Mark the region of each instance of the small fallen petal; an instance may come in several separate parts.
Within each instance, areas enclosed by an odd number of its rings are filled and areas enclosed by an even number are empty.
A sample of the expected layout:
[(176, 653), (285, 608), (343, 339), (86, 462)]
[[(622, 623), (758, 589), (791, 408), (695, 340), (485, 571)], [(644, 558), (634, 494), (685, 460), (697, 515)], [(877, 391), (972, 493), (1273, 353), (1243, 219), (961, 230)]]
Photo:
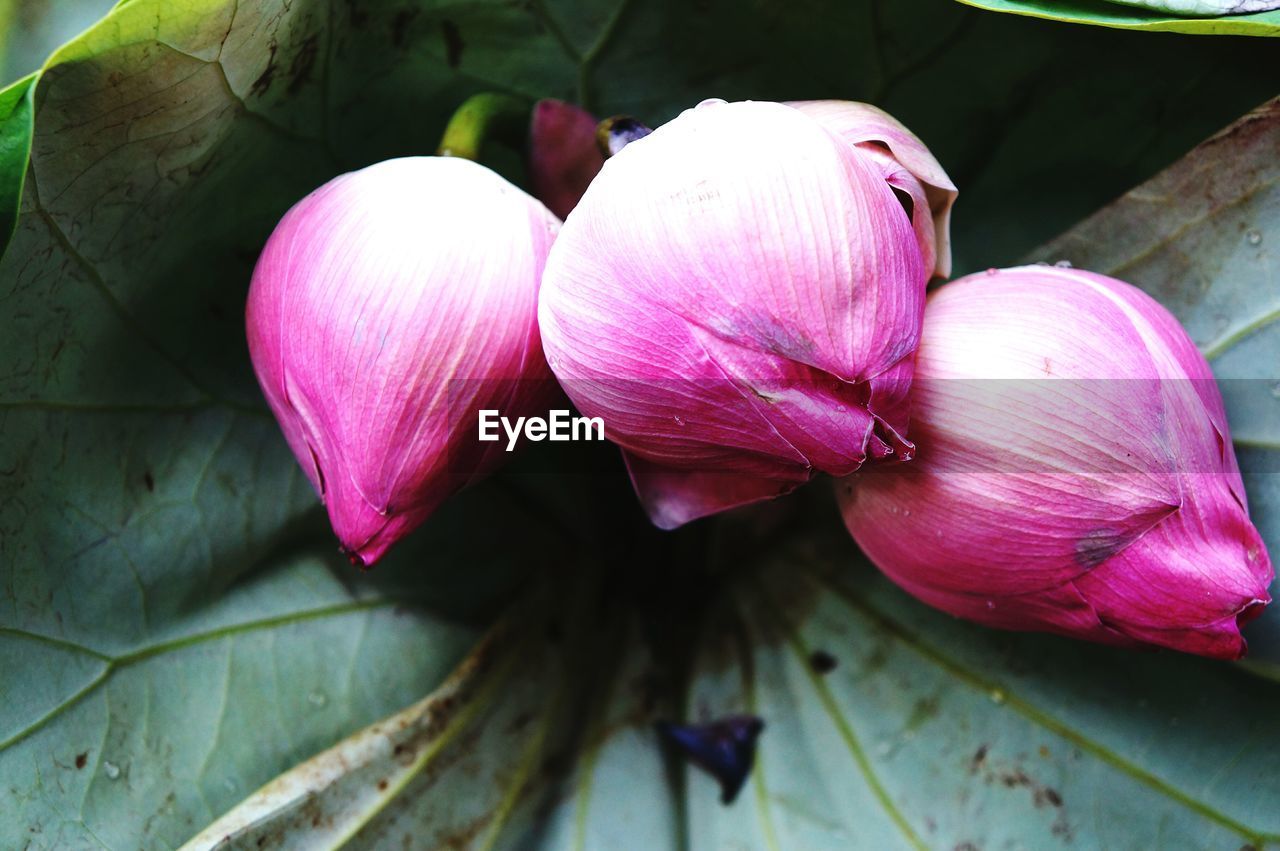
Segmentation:
[(756, 716), (727, 716), (705, 724), (690, 725), (659, 721), (655, 726), (660, 735), (694, 763), (717, 779), (721, 787), (721, 802), (727, 806), (736, 799), (753, 767), (757, 740), (764, 728), (764, 721)]

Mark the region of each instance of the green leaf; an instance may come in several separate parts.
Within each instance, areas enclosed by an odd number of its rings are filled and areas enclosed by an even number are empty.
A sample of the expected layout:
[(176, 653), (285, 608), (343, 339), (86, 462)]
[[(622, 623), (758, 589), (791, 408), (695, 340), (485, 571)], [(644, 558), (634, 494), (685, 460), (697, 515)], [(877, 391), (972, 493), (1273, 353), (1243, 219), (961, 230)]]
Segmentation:
[[(515, 761), (519, 766), (525, 726), (531, 721), (541, 729), (546, 727), (547, 717), (530, 718), (540, 709), (540, 692), (530, 687), (528, 646), (514, 642), (509, 630), (489, 637), (440, 688), (418, 703), (366, 729), (282, 775), (184, 845), (184, 849), (285, 848), (310, 849), (352, 847), (352, 840), (367, 836), (358, 843), (370, 848), (401, 834), (426, 847), (441, 847), (493, 831), (509, 796), (501, 795), (501, 776)], [(450, 798), (449, 807), (431, 807), (411, 824), (400, 824), (399, 801), (420, 799), (442, 786)], [(516, 772), (513, 789), (518, 792), (528, 769)], [(486, 747), (472, 747), (476, 736), (483, 736)]]
[(1280, 780), (1268, 767), (1280, 753), (1274, 720), (1276, 688), (1226, 665), (1185, 657), (1116, 651), (1055, 638), (985, 630), (920, 606), (867, 566), (849, 541), (833, 537), (834, 529), (768, 557), (709, 622), (690, 702), (691, 710), (714, 716), (748, 710), (766, 719), (751, 785), (731, 808), (720, 805), (714, 785), (699, 772), (691, 773), (688, 796), (690, 845), (695, 848), (1053, 848), (1092, 847), (1184, 849), (1266, 847), (1280, 840), (1280, 816), (1273, 806)]
[(37, 74), (33, 74), (0, 91), (0, 245), (6, 245), (16, 227), (21, 196), (29, 158), (33, 125), (33, 99)]
[[(396, 601), (375, 596), (353, 597), (320, 560), (302, 560), (277, 567), (269, 578), (251, 583), (199, 614), (198, 622), (171, 637), (113, 654), (31, 632), (6, 630), (0, 646), (8, 696), (4, 714), (5, 777), (3, 842), (15, 848), (30, 840), (38, 847), (117, 847), (172, 848), (262, 780), (262, 772), (279, 771), (346, 732), (353, 719), (372, 719), (434, 685), (475, 636), (472, 630), (416, 612), (397, 612)], [(415, 660), (393, 669), (382, 661), (396, 657)], [(325, 657), (314, 653), (316, 646), (331, 648)], [(46, 672), (40, 679), (18, 672)]]
[[(201, 535), (168, 541), (165, 535), (206, 513), (211, 523), (222, 514), (215, 506), (221, 487), (251, 489), (264, 483), (239, 473), (249, 458), (211, 458), (209, 477), (223, 480), (193, 498), (175, 496), (169, 508), (135, 508), (139, 518), (116, 536), (78, 516), (92, 540), (67, 543), (87, 547), (77, 563), (48, 577), (13, 575), (11, 587), (22, 604), (44, 600), (43, 617), (7, 610), (0, 634), (0, 673), (7, 696), (0, 717), (0, 765), (5, 777), (0, 843), (8, 846), (38, 835), (47, 848), (103, 843), (110, 847), (173, 848), (256, 786), (344, 735), (433, 690), (480, 634), (465, 614), (484, 614), (476, 592), (515, 563), (511, 545), (462, 546), (453, 539), (460, 528), (478, 539), (483, 518), (495, 514), (510, 518), (523, 545), (538, 539), (536, 529), (519, 524), (519, 506), (490, 495), (448, 509), (414, 550), (379, 577), (357, 578), (328, 545), (321, 554), (289, 542), (251, 562), (233, 579), (219, 578), (205, 559), (219, 544)], [(194, 560), (185, 575), (162, 570), (137, 543), (149, 537)], [(244, 511), (269, 515), (270, 495), (295, 502), (301, 494), (285, 486), (250, 502)], [(440, 614), (440, 603), (424, 597), (427, 589), (448, 599), (452, 617)], [(466, 565), (466, 577), (446, 575)]]
[[(670, 669), (661, 652), (662, 619), (616, 595), (599, 595), (600, 571), (579, 574), (578, 604), (556, 604), (497, 633), (441, 691), (278, 778), (203, 832), (187, 849), (378, 849), (408, 840), (411, 847), (578, 849), (626, 847), (788, 849), (1013, 847), (1264, 848), (1280, 840), (1280, 816), (1272, 807), (1280, 782), (1269, 766), (1280, 754), (1273, 718), (1276, 687), (1227, 665), (1187, 657), (1126, 652), (1044, 636), (1008, 634), (965, 624), (914, 602), (864, 563), (823, 494), (805, 510), (813, 520), (772, 546), (755, 545), (718, 587), (695, 646), (685, 715), (694, 721), (750, 712), (766, 719), (753, 774), (735, 804), (723, 806), (718, 785), (698, 768), (670, 762), (650, 722), (672, 714)], [(548, 609), (564, 617), (554, 629)]]
[[(1269, 101), (1194, 150), (1178, 163), (1036, 252), (1034, 260), (1062, 261), (1127, 280), (1145, 289), (1175, 314), (1210, 361), (1223, 392), (1235, 446), (1250, 501), (1251, 517), (1260, 529), (1273, 559), (1280, 558), (1280, 159), (1280, 100)], [(1280, 678), (1280, 611), (1273, 606), (1245, 632), (1251, 645), (1250, 667)], [(1273, 586), (1273, 596), (1280, 596), (1280, 586)]]
[(1101, 0), (959, 0), (959, 2), (982, 9), (1051, 20), (1094, 25), (1111, 28), (1211, 35), (1280, 36), (1280, 10), (1219, 17), (1189, 17), (1166, 14), (1146, 9), (1126, 8), (1115, 3)]
[[(672, 847), (678, 832), (668, 775), (649, 722), (653, 709), (644, 707), (644, 695), (651, 692), (652, 663), (630, 612), (617, 605), (605, 607), (623, 616), (614, 622), (581, 605), (568, 607), (542, 599), (538, 605), (526, 605), (499, 625), (440, 689), (418, 703), (362, 731), (271, 782), (192, 839), (182, 850), (279, 848), (304, 849), (381, 849), (401, 842), (409, 847), (552, 848)], [(595, 588), (600, 574), (590, 573), (578, 584), (579, 603), (584, 588)]]

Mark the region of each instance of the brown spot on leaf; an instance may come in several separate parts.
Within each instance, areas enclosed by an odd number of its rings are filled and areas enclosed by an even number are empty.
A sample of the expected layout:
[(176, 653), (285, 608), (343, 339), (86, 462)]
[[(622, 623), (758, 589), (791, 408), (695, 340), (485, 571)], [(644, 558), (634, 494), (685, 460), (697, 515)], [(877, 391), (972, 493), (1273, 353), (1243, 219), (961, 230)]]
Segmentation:
[(252, 85), (250, 91), (250, 96), (260, 96), (266, 93), (271, 86), (277, 69), (276, 56), (279, 44), (273, 39), (268, 44), (269, 55), (267, 64), (263, 72)]
[(77, 754), (75, 758), (75, 767), (78, 769), (83, 769), (87, 763), (88, 752), (82, 752), (84, 753)]
[(450, 68), (457, 68), (460, 63), (463, 50), (465, 46), (457, 24), (451, 20), (446, 19), (440, 24), (446, 53), (446, 62)]
[(1038, 807), (1046, 803), (1051, 806), (1056, 808), (1062, 806), (1062, 799), (1060, 793), (1051, 787), (1042, 787), (1035, 792), (1035, 802)]
[(319, 52), (318, 35), (314, 34), (306, 39), (291, 63), (289, 71), (290, 82), (287, 90), (289, 94), (295, 94), (309, 81), (314, 69)]
[(398, 48), (404, 47), (408, 41), (409, 30), (411, 25), (420, 12), (415, 8), (401, 9), (394, 17), (391, 26), (391, 34), (392, 44)]
[(819, 649), (810, 654), (809, 663), (813, 671), (819, 674), (826, 674), (832, 671), (836, 668), (838, 663), (836, 658), (828, 652)]
[(451, 849), (462, 849), (472, 847), (476, 839), (493, 819), (493, 812), (485, 814), (470, 822), (458, 828), (450, 834), (441, 838), (438, 846)]
[(155, 486), (154, 477), (150, 471), (145, 471), (143, 479), (146, 489), (150, 492), (154, 492)]
[(1007, 788), (1014, 788), (1020, 786), (1027, 786), (1032, 785), (1030, 778), (1020, 770), (1015, 770), (1001, 775), (1000, 780)]
[(936, 695), (917, 699), (905, 724), (905, 729), (909, 731), (918, 729), (930, 720), (939, 714), (940, 706), (940, 698)]
[(988, 745), (982, 744), (976, 751), (970, 760), (969, 769), (971, 773), (975, 773), (982, 768), (985, 764), (988, 751)]

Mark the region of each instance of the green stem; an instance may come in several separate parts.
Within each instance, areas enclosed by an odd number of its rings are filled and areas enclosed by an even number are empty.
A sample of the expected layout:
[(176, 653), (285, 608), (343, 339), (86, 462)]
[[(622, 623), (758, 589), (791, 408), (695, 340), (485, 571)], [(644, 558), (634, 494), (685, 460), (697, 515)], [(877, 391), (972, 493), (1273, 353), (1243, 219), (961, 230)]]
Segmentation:
[(513, 141), (517, 147), (521, 144), (528, 125), (531, 105), (528, 101), (509, 95), (494, 93), (481, 93), (468, 98), (454, 113), (446, 127), (437, 150), (437, 155), (461, 157), (477, 162), (483, 144), (491, 136), (502, 137)]

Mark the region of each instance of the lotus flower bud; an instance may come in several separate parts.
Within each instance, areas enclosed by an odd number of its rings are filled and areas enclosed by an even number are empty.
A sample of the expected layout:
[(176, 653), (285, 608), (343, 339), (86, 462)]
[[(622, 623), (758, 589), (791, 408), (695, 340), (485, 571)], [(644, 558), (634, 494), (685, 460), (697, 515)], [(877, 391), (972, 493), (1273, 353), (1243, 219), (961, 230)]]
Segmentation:
[(478, 408), (533, 414), (550, 384), (536, 325), (537, 284), (559, 223), (541, 204), (481, 165), (461, 158), (417, 157), (386, 161), (332, 180), (292, 207), (271, 235), (254, 272), (247, 308), (247, 334), (251, 357), (265, 395), (293, 451), (325, 504), (334, 530), (352, 561), (368, 566), (428, 516), (448, 496), (489, 470), (503, 453), (498, 443), (479, 444), (476, 429)]
[(942, 287), (929, 298), (913, 388), (913, 435), (921, 447), (917, 459), (888, 475), (869, 469), (841, 483), (840, 494), (845, 523), (868, 556), (894, 581), (927, 603), (959, 616), (996, 627), (1053, 632), (1120, 645), (1150, 644), (1222, 658), (1240, 657), (1246, 648), (1239, 627), (1270, 602), (1267, 589), (1273, 575), (1267, 552), (1249, 516), (1220, 394), (1207, 364), (1173, 316), (1141, 291), (1120, 281), (1082, 271), (1036, 266), (970, 276)]
[(785, 493), (819, 472), (847, 475), (869, 459), (910, 458), (906, 403), (929, 271), (917, 238), (930, 214), (928, 203), (913, 203), (905, 164), (853, 144), (802, 111), (780, 104), (706, 102), (629, 145), (608, 161), (568, 220), (548, 260), (538, 312), (551, 367), (583, 414), (602, 417), (607, 435), (622, 446), (639, 497), (656, 525), (669, 529), (706, 514)]
[(544, 99), (535, 104), (532, 115), (529, 138), (529, 172), (533, 194), (561, 219), (567, 217), (603, 165), (604, 160), (596, 141), (597, 120), (589, 113), (577, 106), (553, 99)]

